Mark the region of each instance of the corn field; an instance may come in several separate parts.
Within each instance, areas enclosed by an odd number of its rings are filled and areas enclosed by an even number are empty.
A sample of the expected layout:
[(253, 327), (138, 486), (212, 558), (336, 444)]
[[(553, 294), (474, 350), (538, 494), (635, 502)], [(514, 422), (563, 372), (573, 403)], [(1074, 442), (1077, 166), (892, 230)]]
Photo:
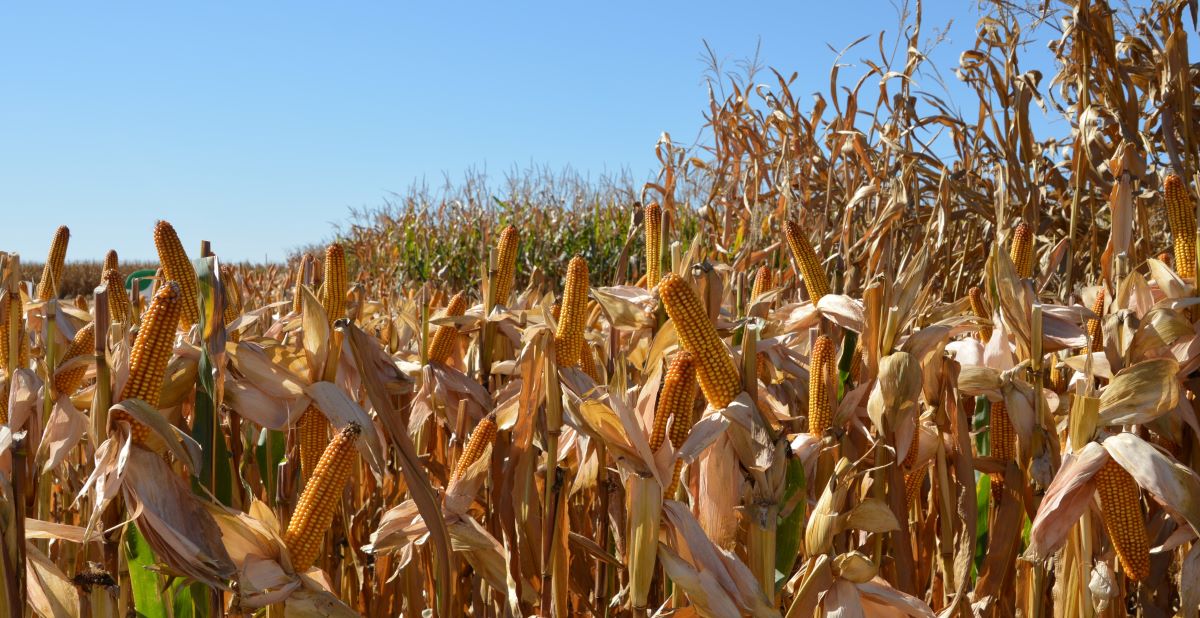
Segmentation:
[[(159, 258), (149, 295), (126, 291), (128, 267), (110, 252), (85, 296), (63, 285), (71, 254), (69, 222), (53, 233), (41, 272), (0, 252), (0, 602), (9, 616), (434, 616), (795, 617), (832, 616), (1196, 617), (1200, 611), (1200, 317), (1197, 264), (1200, 169), (1200, 69), (1187, 50), (1198, 17), (1196, 0), (1157, 0), (1139, 8), (1094, 1), (989, 5), (954, 73), (974, 95), (968, 117), (914, 85), (927, 68), (920, 5), (906, 14), (896, 56), (863, 40), (841, 52), (860, 55), (861, 75), (836, 64), (825, 92), (778, 71), (714, 81), (702, 145), (690, 149), (659, 139), (659, 177), (635, 191), (614, 187), (573, 203), (476, 199), (429, 210), (416, 202), (360, 220), (335, 241), (276, 267), (225, 264), (218, 239), (189, 251), (166, 220), (151, 230)], [(1019, 68), (1026, 42), (1033, 35), (1051, 39), (1052, 75)], [(1029, 118), (1042, 110), (1065, 118), (1063, 135), (1035, 135)]]

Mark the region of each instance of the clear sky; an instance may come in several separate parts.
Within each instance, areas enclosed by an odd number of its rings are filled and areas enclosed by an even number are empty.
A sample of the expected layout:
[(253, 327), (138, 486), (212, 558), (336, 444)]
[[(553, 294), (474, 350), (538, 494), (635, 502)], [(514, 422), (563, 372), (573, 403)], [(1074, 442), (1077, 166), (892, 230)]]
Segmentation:
[[(153, 257), (151, 228), (158, 217), (174, 222), (190, 252), (206, 237), (225, 259), (280, 259), (293, 247), (328, 238), (352, 207), (372, 206), (424, 176), (435, 184), (475, 166), (498, 176), (518, 165), (568, 165), (592, 175), (625, 168), (640, 180), (655, 170), (653, 147), (662, 130), (684, 143), (695, 139), (706, 103), (704, 40), (729, 64), (751, 55), (760, 43), (763, 63), (800, 74), (794, 93), (827, 91), (833, 51), (862, 35), (897, 29), (896, 7), (886, 0), (759, 4), (749, 12), (727, 2), (482, 3), (314, 2), (177, 2), (25, 3), (0, 10), (0, 208), (5, 214), (0, 247), (40, 262), (56, 225), (67, 224), (73, 229), (69, 259), (100, 259), (109, 247), (128, 259)], [(954, 20), (949, 39), (935, 57), (949, 81), (960, 51), (973, 45), (976, 16), (967, 0), (927, 2), (926, 31)], [(847, 61), (875, 54), (860, 48)]]

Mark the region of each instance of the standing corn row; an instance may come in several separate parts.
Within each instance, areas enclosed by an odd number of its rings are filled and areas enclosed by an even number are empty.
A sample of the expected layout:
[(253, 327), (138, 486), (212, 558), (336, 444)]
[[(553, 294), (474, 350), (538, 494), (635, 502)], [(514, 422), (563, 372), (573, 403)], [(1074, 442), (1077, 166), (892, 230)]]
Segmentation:
[(657, 202), (652, 202), (644, 208), (645, 244), (646, 274), (646, 288), (650, 289), (657, 285), (661, 275), (662, 210)]
[(133, 310), (128, 293), (124, 286), (124, 280), (116, 269), (106, 269), (102, 276), (102, 282), (108, 288), (108, 302), (110, 315), (113, 322), (118, 322), (127, 326), (131, 325), (133, 317)]
[(1178, 175), (1170, 174), (1164, 182), (1164, 195), (1167, 208), (1167, 216), (1174, 248), (1176, 272), (1185, 280), (1195, 279), (1197, 262), (1196, 249), (1196, 217), (1186, 185)]
[[(428, 355), (429, 362), (446, 363), (453, 349), (458, 333), (457, 327), (452, 324), (446, 324), (438, 327), (430, 343)], [(444, 317), (455, 317), (463, 315), (467, 307), (467, 298), (465, 292), (460, 292), (450, 299)]]
[(1095, 300), (1091, 309), (1098, 317), (1089, 319), (1086, 323), (1089, 352), (1096, 353), (1100, 353), (1104, 351), (1102, 324), (1102, 319), (1106, 298), (1106, 291), (1104, 287), (1098, 288)]
[(56, 230), (36, 293), (36, 300), (49, 300), (57, 297), (60, 286), (70, 233), (67, 226), (61, 226)]
[(180, 325), (186, 330), (199, 321), (199, 311), (197, 301), (197, 279), (194, 268), (185, 251), (174, 228), (168, 222), (159, 220), (154, 229), (154, 241), (165, 278), (178, 284), (181, 301)]
[[(984, 300), (982, 291), (978, 286), (974, 286), (969, 291), (969, 302), (972, 312), (976, 317), (990, 321), (991, 317)], [(979, 334), (981, 340), (984, 344), (989, 343), (993, 330), (991, 325), (985, 325), (980, 327)]]
[(333, 243), (327, 247), (325, 254), (324, 269), (324, 274), (320, 300), (331, 326), (337, 319), (345, 317), (345, 310), (347, 287), (347, 275), (344, 249), (339, 243)]
[[(140, 399), (154, 408), (158, 406), (166, 368), (172, 355), (177, 326), (185, 303), (179, 285), (173, 281), (166, 281), (159, 289), (143, 317), (130, 357), (129, 376), (118, 399)], [(123, 420), (130, 423), (134, 443), (146, 445), (152, 431), (120, 410), (114, 410), (110, 418), (112, 422)]]
[(461, 479), (469, 467), (479, 460), (487, 447), (493, 443), (497, 430), (494, 414), (488, 414), (481, 420), (472, 433), (465, 447), (456, 464), (450, 480), (455, 481)]
[(820, 335), (814, 343), (811, 354), (809, 375), (808, 422), (808, 434), (818, 438), (822, 437), (832, 424), (832, 411), (829, 393), (829, 383), (834, 364), (834, 345), (831, 339), (825, 335)]
[(340, 431), (324, 450), (311, 478), (305, 487), (283, 538), (294, 569), (299, 573), (311, 568), (317, 558), (324, 535), (332, 523), (333, 516), (354, 463), (355, 442), (361, 432), (361, 426), (352, 422)]
[(797, 268), (803, 279), (809, 297), (814, 304), (822, 297), (830, 292), (828, 279), (802, 227), (791, 221), (786, 221), (785, 226), (785, 234), (792, 256)]
[(1107, 532), (1119, 557), (1122, 568), (1128, 578), (1139, 581), (1149, 575), (1149, 544), (1146, 532), (1146, 524), (1140, 499), (1140, 489), (1136, 482), (1126, 470), (1110, 458), (1094, 477), (1100, 498), (1102, 518)]
[[(93, 353), (95, 345), (94, 322), (90, 322), (76, 332), (75, 336), (61, 360), (60, 365), (82, 355)], [(60, 396), (71, 396), (80, 388), (88, 366), (81, 364), (71, 369), (57, 371), (54, 377), (55, 392)]]
[(1014, 231), (1012, 238), (1010, 250), (1010, 256), (1018, 276), (1023, 279), (1032, 277), (1033, 264), (1033, 237), (1031, 227), (1025, 222), (1021, 222)]
[(733, 362), (729, 352), (720, 338), (707, 312), (690, 286), (678, 274), (668, 273), (659, 284), (659, 294), (670, 320), (674, 323), (682, 348), (691, 354), (695, 362), (698, 379), (702, 391), (708, 403), (715, 409), (725, 408), (742, 391), (740, 374)]
[(515, 280), (515, 270), (519, 239), (518, 233), (514, 225), (507, 225), (500, 234), (497, 253), (497, 265), (496, 288), (493, 301), (501, 305), (507, 305)]
[(118, 267), (118, 255), (116, 250), (111, 249), (107, 251), (104, 260), (102, 270), (117, 269)]
[(752, 288), (751, 301), (756, 300), (774, 288), (772, 272), (768, 265), (764, 264), (757, 271)]
[[(656, 411), (654, 423), (654, 430), (651, 436), (651, 448), (656, 451), (663, 443), (663, 434), (668, 431), (667, 423), (670, 422), (668, 434), (672, 445), (676, 450), (683, 446), (694, 423), (694, 406), (697, 387), (696, 382), (696, 367), (692, 355), (685, 350), (681, 350), (674, 356), (668, 370)], [(676, 459), (671, 482), (664, 493), (668, 498), (676, 493), (680, 480), (683, 463), (682, 459)]]
[(557, 363), (561, 367), (569, 367), (579, 365), (584, 344), (584, 333), (587, 316), (586, 309), (589, 285), (589, 274), (586, 262), (581, 256), (574, 256), (568, 266), (561, 307), (561, 318), (558, 322), (554, 343)]

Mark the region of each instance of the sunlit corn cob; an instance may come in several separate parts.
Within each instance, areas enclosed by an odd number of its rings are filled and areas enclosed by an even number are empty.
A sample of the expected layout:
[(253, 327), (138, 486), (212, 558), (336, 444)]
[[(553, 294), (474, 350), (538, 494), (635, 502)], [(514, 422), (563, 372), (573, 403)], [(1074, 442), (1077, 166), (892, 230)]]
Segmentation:
[(863, 349), (861, 345), (861, 340), (857, 341), (851, 357), (849, 368), (849, 380), (851, 384), (859, 384), (860, 382), (863, 363)]
[(695, 363), (699, 383), (705, 398), (712, 407), (718, 409), (725, 408), (741, 391), (741, 377), (727, 349), (719, 336), (711, 319), (693, 289), (678, 274), (668, 273), (660, 282), (659, 295), (669, 317), (674, 324), (682, 347), (691, 354)]
[(104, 258), (102, 270), (117, 269), (118, 267), (118, 255), (116, 250), (109, 249)]
[(692, 355), (684, 349), (675, 354), (667, 370), (655, 411), (653, 426), (649, 442), (652, 451), (656, 451), (661, 447), (667, 436), (668, 421), (672, 419), (671, 442), (677, 447), (681, 445), (691, 427), (691, 420), (696, 388), (696, 369)]
[(555, 338), (555, 350), (557, 363), (561, 368), (579, 365), (584, 342), (584, 333), (587, 316), (587, 299), (589, 287), (589, 274), (586, 262), (581, 256), (574, 256), (568, 266), (561, 306), (561, 317), (558, 322)]
[(756, 300), (768, 292), (773, 289), (772, 270), (764, 263), (757, 271), (754, 280), (751, 296), (751, 301)]
[[(1006, 464), (1016, 458), (1016, 437), (1015, 430), (1008, 413), (1004, 401), (1002, 400), (991, 403), (989, 426), (990, 455)], [(998, 486), (1004, 483), (1004, 473), (991, 473), (991, 479), (993, 486)]]
[[(10, 339), (15, 339), (18, 344), (16, 368), (28, 366), (28, 346), (23, 316), (23, 305), (19, 291), (10, 291), (5, 294), (3, 301), (3, 308), (6, 313), (4, 324), (0, 324), (0, 369), (3, 369), (6, 375), (11, 375), (14, 368), (10, 362)], [(15, 337), (12, 333), (15, 328)]]
[(1164, 180), (1164, 196), (1167, 209), (1168, 221), (1171, 231), (1174, 250), (1176, 272), (1184, 279), (1193, 279), (1196, 274), (1196, 215), (1186, 185), (1178, 175), (1171, 174)]
[(326, 416), (311, 402), (297, 422), (298, 440), (302, 478), (307, 479), (311, 478), (323, 452), (329, 442), (329, 423)]
[[(176, 332), (184, 301), (179, 285), (173, 281), (167, 281), (159, 289), (143, 316), (130, 357), (129, 376), (118, 399), (122, 400), (134, 398), (140, 399), (154, 408), (158, 407), (165, 371), (172, 354)], [(124, 420), (130, 422), (134, 443), (146, 444), (151, 433), (150, 428), (140, 424), (120, 410), (114, 410), (113, 420)]]
[[(438, 362), (443, 363), (447, 362), (455, 344), (458, 333), (457, 327), (452, 324), (445, 324), (437, 328), (429, 346), (428, 357), (430, 362)], [(450, 317), (462, 316), (467, 308), (467, 297), (465, 292), (459, 292), (450, 301), (443, 316)]]
[(323, 282), (320, 300), (325, 311), (330, 325), (338, 319), (345, 317), (345, 310), (347, 287), (347, 275), (344, 249), (339, 243), (333, 243), (328, 246), (325, 253)]
[(1105, 288), (1099, 287), (1095, 300), (1091, 309), (1098, 317), (1087, 320), (1087, 334), (1089, 351), (1093, 353), (1099, 353), (1103, 352), (1104, 348), (1102, 324), (1102, 318), (1106, 299), (1106, 293)]
[(917, 502), (920, 490), (928, 473), (929, 466), (925, 465), (918, 469), (908, 473), (905, 476), (905, 488), (906, 504), (909, 509)]
[(602, 380), (596, 363), (594, 353), (590, 346), (585, 341), (581, 354), (581, 358), (580, 367), (582, 371), (598, 383)]
[(797, 268), (803, 279), (809, 297), (814, 303), (822, 297), (830, 292), (828, 278), (807, 237), (805, 232), (801, 226), (788, 220), (785, 224), (785, 235)]
[(469, 467), (479, 460), (487, 447), (493, 443), (496, 435), (497, 427), (493, 414), (488, 414), (477, 425), (466, 444), (464, 449), (457, 462), (450, 481), (461, 479)]
[[(60, 361), (60, 365), (79, 356), (93, 353), (95, 344), (94, 323), (90, 322), (77, 331), (71, 343)], [(65, 371), (58, 371), (54, 378), (55, 392), (59, 395), (73, 395), (79, 388), (88, 369), (84, 364)]]
[(108, 269), (103, 272), (102, 278), (108, 289), (108, 303), (111, 321), (130, 325), (133, 317), (133, 310), (128, 293), (124, 286), (124, 279), (116, 269)]
[(294, 569), (301, 573), (313, 565), (319, 553), (325, 533), (330, 527), (344, 487), (351, 473), (356, 453), (355, 442), (361, 432), (361, 426), (352, 422), (337, 433), (322, 454), (312, 476), (307, 483), (287, 528), (284, 539)]
[(77, 294), (74, 299), (74, 304), (76, 308), (82, 311), (86, 312), (89, 310), (89, 306), (86, 297), (81, 294)]
[(220, 267), (220, 275), (222, 288), (224, 292), (224, 299), (223, 320), (226, 325), (230, 324), (241, 315), (242, 307), (240, 289), (237, 283), (235, 274), (232, 267), (223, 263)]
[(185, 330), (199, 321), (199, 311), (197, 303), (197, 279), (194, 268), (185, 251), (174, 228), (168, 222), (159, 220), (154, 229), (154, 241), (165, 278), (178, 284), (181, 301), (180, 324)]
[(828, 336), (820, 335), (814, 343), (812, 348), (809, 371), (810, 375), (808, 407), (808, 433), (815, 437), (822, 437), (832, 424), (832, 409), (830, 404), (829, 387), (829, 376), (834, 366), (834, 344)]
[(56, 230), (36, 293), (36, 300), (48, 300), (57, 297), (60, 286), (70, 233), (67, 226), (61, 226)]
[(644, 208), (645, 244), (646, 274), (646, 288), (650, 289), (657, 285), (661, 275), (661, 247), (662, 233), (661, 224), (662, 210), (657, 202), (652, 202)]
[(515, 280), (515, 270), (519, 241), (518, 232), (514, 226), (508, 225), (501, 232), (498, 242), (496, 288), (494, 296), (495, 302), (504, 305), (508, 305), (508, 298), (512, 291)]
[(1111, 539), (1126, 576), (1137, 582), (1149, 575), (1149, 544), (1146, 532), (1146, 523), (1140, 499), (1140, 489), (1133, 477), (1122, 467), (1110, 458), (1094, 477), (1101, 504), (1101, 512), (1106, 531)]
[[(969, 302), (972, 312), (975, 316), (990, 322), (991, 316), (984, 302), (982, 290), (976, 286), (969, 289)], [(992, 325), (980, 326), (979, 334), (981, 341), (986, 344), (989, 341), (993, 331)]]
[(1032, 228), (1025, 222), (1021, 222), (1014, 231), (1011, 242), (1010, 256), (1019, 278), (1028, 278), (1032, 276), (1033, 262), (1033, 239)]

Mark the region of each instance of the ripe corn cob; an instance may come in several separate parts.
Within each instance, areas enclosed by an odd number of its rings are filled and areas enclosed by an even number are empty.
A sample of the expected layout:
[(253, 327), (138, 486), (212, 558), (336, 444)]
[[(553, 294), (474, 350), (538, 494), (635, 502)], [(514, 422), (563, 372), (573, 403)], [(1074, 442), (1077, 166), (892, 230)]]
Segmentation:
[(601, 379), (597, 366), (592, 348), (585, 341), (581, 354), (581, 361), (580, 365), (583, 372), (593, 379), (593, 381), (599, 383)]
[(85, 297), (81, 294), (77, 294), (73, 302), (76, 308), (82, 311), (87, 312), (89, 309), (88, 303)]
[[(94, 323), (89, 322), (77, 332), (62, 358), (60, 364), (64, 363), (79, 356), (92, 353), (95, 345)], [(57, 372), (54, 378), (55, 392), (59, 395), (72, 395), (79, 389), (87, 370), (86, 366), (82, 365), (75, 368), (64, 371)]]
[(233, 268), (228, 265), (222, 264), (220, 267), (221, 283), (224, 294), (224, 302), (223, 319), (225, 324), (228, 325), (240, 316), (242, 311), (241, 295)]
[(110, 249), (105, 256), (102, 270), (117, 269), (118, 267), (118, 253), (114, 250)]
[(345, 317), (345, 308), (347, 288), (347, 279), (344, 247), (337, 243), (333, 243), (326, 248), (324, 267), (324, 278), (322, 286), (321, 303), (326, 313), (330, 326), (338, 319)]
[(705, 398), (712, 407), (718, 409), (724, 408), (742, 391), (740, 375), (727, 349), (719, 336), (711, 319), (694, 291), (679, 275), (668, 273), (659, 284), (659, 295), (668, 315), (675, 326), (682, 348), (691, 354), (695, 362), (699, 383)]
[(36, 293), (36, 300), (49, 300), (58, 296), (70, 233), (67, 226), (61, 226), (56, 230)]
[(785, 226), (785, 235), (798, 271), (803, 278), (808, 295), (814, 303), (830, 292), (828, 279), (802, 227), (791, 221), (786, 221)]
[[(11, 375), (14, 368), (10, 362), (10, 339), (15, 339), (18, 343), (16, 368), (26, 367), (28, 363), (28, 345), (23, 316), (23, 305), (19, 291), (10, 291), (5, 294), (3, 299), (6, 316), (5, 322), (0, 325), (0, 367), (7, 375)], [(16, 331), (15, 338), (10, 334), (15, 327)]]
[(926, 465), (905, 475), (905, 487), (906, 503), (907, 507), (911, 509), (913, 505), (918, 502), (919, 494), (929, 470), (929, 466)]
[(661, 224), (662, 210), (657, 202), (652, 202), (644, 208), (645, 244), (646, 274), (646, 288), (650, 289), (657, 285), (661, 275), (661, 247), (662, 233)]
[[(158, 406), (166, 368), (172, 355), (176, 330), (185, 301), (179, 285), (173, 281), (167, 281), (159, 289), (143, 317), (130, 357), (129, 376), (122, 390), (119, 400), (134, 398), (140, 399), (154, 408)], [(130, 423), (134, 442), (145, 446), (151, 434), (150, 428), (139, 423), (120, 410), (114, 410), (113, 421), (124, 420)]]
[(1010, 256), (1019, 278), (1028, 278), (1032, 276), (1033, 262), (1033, 237), (1031, 227), (1025, 222), (1021, 222), (1014, 231), (1011, 243)]
[(674, 355), (667, 371), (655, 411), (652, 431), (649, 440), (651, 451), (657, 451), (666, 440), (668, 421), (674, 419), (671, 435), (672, 445), (681, 445), (692, 423), (687, 422), (691, 417), (695, 395), (696, 371), (692, 355), (684, 350)]
[(305, 254), (298, 264), (295, 276), (293, 300), (293, 312), (298, 315), (302, 312), (302, 293), (301, 289), (304, 284), (304, 278), (306, 266), (310, 261), (310, 255)]
[[(1102, 319), (1099, 317), (1087, 320), (1087, 334), (1089, 345), (1089, 351), (1093, 353), (1099, 353), (1103, 352), (1104, 348), (1102, 324)], [(1098, 289), (1096, 297), (1091, 310), (1098, 316), (1103, 315), (1106, 298), (1106, 292), (1104, 287)]]
[(116, 269), (108, 269), (103, 272), (102, 278), (108, 289), (108, 302), (110, 315), (112, 322), (119, 322), (128, 326), (132, 323), (133, 315), (133, 310), (128, 293), (124, 286), (124, 279)]
[(311, 479), (323, 451), (329, 443), (328, 431), (330, 427), (326, 416), (311, 402), (297, 422), (298, 435), (298, 443), (302, 478)]
[[(455, 344), (458, 333), (457, 327), (452, 324), (438, 326), (429, 346), (428, 357), (430, 362), (438, 362), (443, 363), (447, 362)], [(467, 298), (465, 292), (459, 292), (450, 301), (444, 315), (448, 317), (462, 316), (467, 307)]]
[[(1006, 464), (1016, 458), (1016, 441), (1015, 430), (1008, 413), (1004, 400), (991, 403), (989, 427), (990, 455)], [(1004, 482), (1004, 473), (992, 473), (991, 478), (992, 486), (999, 488)]]
[(751, 296), (751, 301), (756, 300), (773, 288), (772, 273), (771, 269), (764, 263), (758, 270), (755, 276)]
[(1164, 181), (1164, 196), (1174, 249), (1176, 270), (1180, 277), (1189, 280), (1195, 278), (1197, 261), (1196, 250), (1196, 217), (1186, 185), (1178, 175), (1171, 174)]
[(458, 460), (451, 477), (451, 481), (459, 480), (465, 474), (466, 470), (480, 458), (487, 446), (493, 443), (496, 435), (497, 427), (493, 414), (489, 414), (481, 420), (472, 433), (463, 451)]
[(810, 362), (810, 374), (808, 408), (808, 433), (815, 437), (822, 437), (832, 424), (832, 412), (828, 388), (829, 380), (829, 375), (834, 365), (834, 344), (828, 336), (822, 335), (814, 342)]
[(508, 225), (501, 231), (498, 243), (496, 287), (494, 298), (495, 302), (502, 305), (507, 305), (515, 280), (515, 270), (519, 239), (518, 232), (514, 226)]
[(159, 220), (154, 229), (154, 240), (164, 276), (167, 280), (177, 282), (181, 301), (180, 324), (185, 330), (199, 321), (199, 311), (197, 301), (197, 279), (193, 265), (187, 256), (175, 230), (169, 222)]
[(336, 508), (340, 502), (343, 489), (350, 475), (356, 452), (355, 443), (362, 430), (358, 424), (353, 422), (339, 431), (323, 452), (311, 478), (306, 485), (284, 535), (284, 540), (294, 569), (300, 573), (310, 568), (316, 560), (326, 531), (330, 528)]
[[(985, 306), (982, 290), (976, 286), (969, 289), (969, 301), (972, 312), (975, 316), (989, 321), (992, 317)], [(980, 338), (983, 343), (988, 343), (993, 331), (992, 326), (980, 326), (979, 334)]]
[(863, 363), (863, 349), (861, 345), (861, 340), (858, 340), (852, 353), (849, 369), (849, 377), (850, 383), (856, 385), (860, 383), (861, 374)]
[(574, 256), (568, 266), (561, 306), (561, 317), (558, 322), (555, 338), (555, 350), (557, 362), (560, 367), (569, 367), (579, 365), (584, 342), (584, 333), (587, 316), (587, 299), (589, 287), (587, 264), (581, 256)]
[(1107, 532), (1118, 555), (1123, 570), (1129, 579), (1139, 581), (1149, 575), (1149, 544), (1146, 532), (1146, 524), (1140, 499), (1140, 488), (1130, 474), (1110, 458), (1094, 476), (1100, 499), (1102, 518)]

